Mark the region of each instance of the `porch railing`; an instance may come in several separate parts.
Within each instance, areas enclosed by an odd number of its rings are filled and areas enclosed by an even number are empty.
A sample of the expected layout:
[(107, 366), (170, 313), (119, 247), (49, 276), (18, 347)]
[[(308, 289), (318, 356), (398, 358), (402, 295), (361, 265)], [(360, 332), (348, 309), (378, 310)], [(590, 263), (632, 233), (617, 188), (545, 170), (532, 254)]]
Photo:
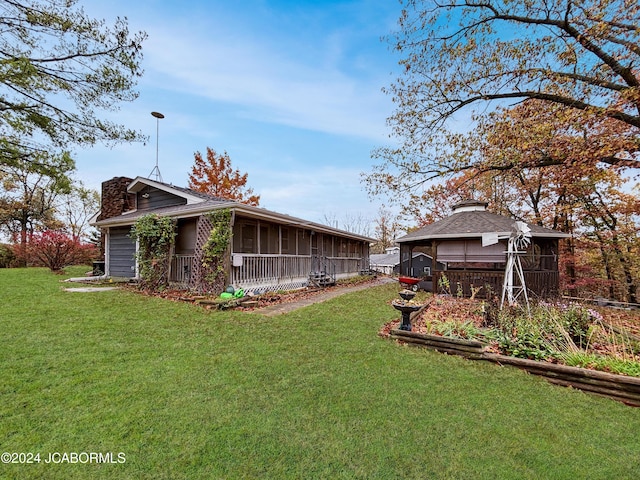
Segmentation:
[[(307, 285), (310, 274), (314, 269), (312, 256), (233, 254), (236, 259), (232, 264), (229, 280), (230, 284), (243, 289), (272, 290), (283, 289), (300, 288)], [(332, 271), (338, 279), (354, 275), (368, 268), (368, 259), (347, 257), (329, 257)], [(194, 255), (176, 255), (172, 258), (170, 281), (185, 286), (189, 285), (193, 268)]]
[(173, 257), (171, 265), (170, 281), (185, 286), (189, 284), (190, 279), (193, 268), (192, 268), (194, 256), (192, 255), (184, 255), (178, 254)]
[(369, 269), (369, 263), (368, 258), (354, 257), (328, 257), (328, 259), (331, 263), (332, 269), (337, 278), (343, 278)]
[[(280, 255), (233, 254), (242, 257), (237, 266), (232, 267), (231, 278), (231, 284), (246, 289), (270, 290), (298, 288), (308, 285), (309, 276), (317, 266), (312, 256)], [(328, 257), (331, 267), (331, 272), (337, 278), (343, 278), (355, 274), (368, 267), (367, 259), (346, 257)]]
[[(487, 298), (489, 294), (500, 296), (502, 291), (504, 279), (504, 272), (498, 271), (467, 270), (462, 271), (449, 270), (433, 272), (433, 287), (441, 294), (440, 279), (445, 276), (449, 285), (450, 293), (454, 295), (460, 293), (467, 298), (472, 295), (472, 287), (476, 289), (482, 287), (477, 293), (477, 298)], [(559, 292), (559, 271), (524, 271), (526, 286), (530, 296), (534, 298), (548, 298), (557, 296)]]
[(292, 288), (301, 287), (305, 285), (312, 267), (312, 259), (308, 256), (255, 255), (245, 254), (234, 254), (234, 256), (239, 257), (231, 271), (230, 282), (234, 286), (246, 289), (253, 288), (258, 288), (267, 290), (281, 288)]

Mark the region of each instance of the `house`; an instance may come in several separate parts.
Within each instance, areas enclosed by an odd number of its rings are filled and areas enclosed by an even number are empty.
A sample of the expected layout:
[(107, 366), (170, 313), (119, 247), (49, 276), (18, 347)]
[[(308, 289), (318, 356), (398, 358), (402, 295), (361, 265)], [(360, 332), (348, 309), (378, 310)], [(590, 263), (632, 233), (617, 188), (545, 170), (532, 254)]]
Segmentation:
[(394, 272), (394, 267), (399, 266), (399, 256), (400, 248), (398, 246), (386, 248), (384, 254), (370, 254), (370, 268), (375, 271), (388, 275), (392, 275)]
[[(464, 295), (470, 295), (473, 289), (483, 288), (478, 295), (500, 294), (503, 283), (508, 239), (513, 231), (515, 220), (509, 217), (494, 214), (486, 210), (488, 203), (471, 200), (454, 205), (452, 215), (415, 231), (397, 240), (400, 245), (400, 255), (403, 260), (400, 275), (410, 275), (413, 270), (413, 251), (427, 251), (436, 262), (437, 267), (432, 271), (434, 285), (439, 285), (440, 280), (446, 278), (451, 293), (457, 293), (459, 288)], [(559, 240), (571, 235), (531, 224), (527, 224), (530, 229), (531, 242), (526, 251), (520, 255), (526, 286), (531, 295), (542, 298), (557, 296), (559, 292), (559, 273), (558, 268)], [(446, 264), (446, 268), (441, 271), (441, 264)]]
[(139, 275), (135, 258), (136, 244), (130, 236), (131, 228), (140, 217), (152, 213), (176, 220), (176, 234), (169, 280), (186, 288), (197, 284), (201, 270), (196, 263), (212, 227), (205, 215), (221, 208), (231, 211), (232, 237), (228, 254), (228, 282), (235, 287), (258, 292), (305, 287), (311, 281), (326, 285), (338, 279), (353, 276), (369, 269), (369, 245), (373, 239), (264, 209), (210, 196), (188, 189), (141, 177), (134, 178), (116, 177), (102, 184), (101, 210), (92, 223), (103, 232), (105, 259), (105, 274), (112, 277), (134, 278)]

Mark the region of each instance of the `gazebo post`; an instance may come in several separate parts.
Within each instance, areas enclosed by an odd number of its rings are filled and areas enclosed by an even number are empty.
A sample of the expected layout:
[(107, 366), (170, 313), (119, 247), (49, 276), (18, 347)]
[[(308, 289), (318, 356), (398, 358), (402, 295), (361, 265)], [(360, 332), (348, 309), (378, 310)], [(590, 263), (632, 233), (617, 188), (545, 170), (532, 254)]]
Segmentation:
[(432, 239), (431, 244), (431, 250), (432, 266), (431, 270), (432, 280), (432, 287), (433, 293), (438, 293), (437, 286), (438, 281), (437, 276), (438, 272), (437, 263), (437, 241)]

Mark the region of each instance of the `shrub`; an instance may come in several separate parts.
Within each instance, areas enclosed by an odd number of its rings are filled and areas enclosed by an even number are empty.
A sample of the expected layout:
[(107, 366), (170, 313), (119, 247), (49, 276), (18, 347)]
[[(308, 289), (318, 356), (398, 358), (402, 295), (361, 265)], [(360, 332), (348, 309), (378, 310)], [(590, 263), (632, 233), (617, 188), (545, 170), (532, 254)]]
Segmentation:
[(35, 233), (32, 237), (27, 249), (28, 256), (37, 264), (44, 266), (55, 272), (59, 272), (66, 266), (83, 263), (85, 263), (95, 255), (95, 248), (91, 245), (83, 244), (78, 240), (61, 231), (55, 230), (49, 230), (43, 232)]
[(4, 244), (0, 244), (0, 268), (7, 268), (11, 267), (16, 258), (15, 254), (11, 245)]
[(563, 353), (560, 357), (565, 364), (571, 366), (594, 369), (611, 373), (631, 376), (640, 377), (640, 363), (632, 360), (618, 358), (614, 357), (582, 352)]
[(439, 335), (452, 338), (471, 339), (478, 338), (481, 334), (481, 330), (471, 321), (449, 320), (451, 321), (439, 322), (433, 326), (433, 330)]
[(167, 217), (161, 217), (155, 214), (148, 214), (138, 219), (131, 230), (131, 237), (137, 240), (139, 245), (136, 257), (140, 268), (141, 286), (146, 289), (154, 291), (160, 290), (168, 285), (168, 278), (171, 248), (176, 234), (175, 229), (175, 221)]
[(506, 308), (495, 313), (493, 337), (497, 340), (500, 350), (508, 355), (536, 360), (555, 358), (560, 351), (577, 350), (576, 341), (581, 345), (586, 344), (586, 338), (589, 322), (584, 323), (584, 318), (590, 320), (588, 315), (584, 316), (577, 308), (573, 309), (561, 308), (556, 305), (541, 304), (531, 308), (530, 313), (520, 308), (514, 307)]

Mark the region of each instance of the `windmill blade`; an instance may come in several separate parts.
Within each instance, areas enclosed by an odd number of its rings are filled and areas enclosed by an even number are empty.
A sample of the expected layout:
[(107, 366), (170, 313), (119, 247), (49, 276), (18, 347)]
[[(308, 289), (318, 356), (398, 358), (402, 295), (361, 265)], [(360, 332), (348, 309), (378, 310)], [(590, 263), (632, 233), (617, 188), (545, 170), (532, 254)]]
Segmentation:
[(519, 235), (521, 235), (525, 237), (531, 237), (531, 230), (529, 226), (524, 222), (520, 221), (516, 221), (514, 225), (515, 232)]
[(514, 222), (514, 230), (512, 234), (513, 239), (517, 249), (526, 249), (531, 242), (531, 229), (525, 222), (519, 221)]

